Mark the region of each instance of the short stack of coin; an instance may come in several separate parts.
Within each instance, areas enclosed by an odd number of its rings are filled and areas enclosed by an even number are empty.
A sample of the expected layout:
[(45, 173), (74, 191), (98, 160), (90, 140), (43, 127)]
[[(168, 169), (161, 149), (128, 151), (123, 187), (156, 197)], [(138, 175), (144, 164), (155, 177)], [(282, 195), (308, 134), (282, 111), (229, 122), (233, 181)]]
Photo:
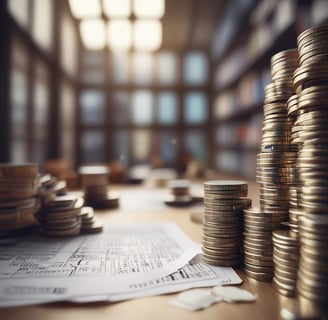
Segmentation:
[(300, 61), (300, 67), (294, 72), (294, 87), (298, 95), (298, 113), (296, 123), (299, 128), (298, 133), (299, 148), (297, 165), (300, 187), (300, 207), (303, 213), (299, 218), (299, 230), (301, 246), (300, 251), (301, 255), (297, 285), (298, 294), (322, 305), (326, 305), (328, 301), (328, 261), (327, 257), (328, 251), (328, 204), (327, 200), (328, 188), (328, 131), (327, 127), (328, 115), (328, 62), (327, 58), (328, 38), (328, 25), (311, 28), (301, 33), (297, 39)]
[(79, 217), (81, 218), (81, 226), (80, 233), (83, 234), (97, 233), (102, 231), (103, 230), (103, 226), (102, 222), (97, 219), (95, 215), (94, 210), (93, 208), (88, 206), (84, 206), (81, 210)]
[(193, 199), (190, 193), (190, 181), (185, 179), (175, 179), (168, 182), (169, 192), (170, 193), (165, 196), (164, 201), (167, 205), (178, 206), (184, 206), (189, 205), (192, 203)]
[(38, 194), (42, 202), (49, 198), (52, 198), (57, 195), (64, 195), (67, 193), (66, 182), (65, 180), (57, 180), (57, 178), (56, 177), (49, 174), (42, 174), (40, 178), (40, 181), (39, 190)]
[(51, 198), (50, 197), (44, 200), (42, 204), (42, 208), (36, 216), (38, 220), (39, 224), (39, 230), (40, 234), (47, 236), (59, 237), (66, 236), (72, 236), (80, 234), (81, 221), (80, 216), (81, 212), (84, 202), (83, 198), (79, 198), (74, 195), (63, 195), (61, 196), (55, 196)]
[(9, 164), (0, 164), (0, 236), (3, 236), (15, 231), (23, 229), (36, 225), (36, 221), (34, 217), (35, 212), (39, 209), (40, 205), (39, 201), (37, 197), (39, 185), (39, 172), (37, 164), (33, 163), (15, 164)]
[(245, 181), (231, 180), (213, 180), (204, 183), (204, 206), (203, 237), (202, 241), (203, 261), (209, 264), (220, 266), (237, 266), (242, 264), (243, 260), (243, 209), (247, 208), (251, 206), (251, 199), (247, 198), (248, 189), (248, 185)]
[(294, 237), (292, 233), (288, 230), (276, 230), (272, 232), (273, 246), (273, 250), (274, 272), (273, 283), (277, 291), (282, 295), (290, 297), (294, 297), (296, 293), (296, 286), (298, 269), (299, 265), (300, 255), (299, 251), (300, 246), (298, 237)]
[(119, 205), (119, 196), (117, 192), (111, 191), (108, 190), (109, 181), (109, 168), (106, 166), (102, 166), (98, 165), (96, 166), (84, 166), (80, 167), (78, 171), (80, 178), (81, 186), (84, 190), (84, 197), (87, 205), (98, 209), (105, 208), (117, 208)]
[(272, 231), (281, 228), (281, 223), (286, 220), (286, 215), (281, 213), (278, 209), (276, 212), (274, 208), (263, 211), (263, 209), (255, 207), (244, 209), (244, 272), (249, 276), (260, 281), (271, 282), (274, 274), (273, 249), (272, 238)]

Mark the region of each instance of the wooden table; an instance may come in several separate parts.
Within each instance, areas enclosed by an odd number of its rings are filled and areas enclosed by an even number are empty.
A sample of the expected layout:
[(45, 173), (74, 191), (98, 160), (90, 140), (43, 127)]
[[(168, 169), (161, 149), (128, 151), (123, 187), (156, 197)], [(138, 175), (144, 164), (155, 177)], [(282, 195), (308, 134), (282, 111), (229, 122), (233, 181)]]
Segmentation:
[[(58, 303), (25, 307), (5, 308), (0, 309), (0, 319), (7, 320), (34, 320), (38, 319), (51, 320), (58, 319), (62, 320), (111, 319), (117, 320), (124, 319), (140, 319), (144, 320), (149, 319), (153, 320), (200, 319), (232, 320), (236, 319), (251, 320), (259, 319), (263, 320), (280, 319), (280, 309), (283, 302), (286, 298), (279, 296), (270, 284), (256, 281), (245, 276), (242, 270), (236, 270), (244, 281), (239, 287), (247, 289), (257, 296), (255, 303), (239, 303), (231, 304), (223, 302), (218, 303), (205, 310), (194, 312), (188, 311), (168, 304), (168, 300), (177, 294), (172, 294), (143, 298), (114, 303), (75, 304), (71, 303)], [(190, 212), (200, 209), (196, 207), (175, 208), (165, 206), (161, 201), (161, 195), (166, 191), (162, 190), (152, 190), (135, 187), (120, 187), (122, 205), (119, 209), (97, 211), (97, 216), (105, 223), (110, 224), (155, 221), (173, 221), (191, 238), (195, 241), (200, 242), (202, 234), (202, 226), (190, 221)], [(143, 199), (139, 198), (140, 194), (143, 194)], [(158, 198), (157, 206), (154, 204)], [(133, 211), (130, 206), (134, 207)], [(145, 206), (142, 201), (145, 201)]]

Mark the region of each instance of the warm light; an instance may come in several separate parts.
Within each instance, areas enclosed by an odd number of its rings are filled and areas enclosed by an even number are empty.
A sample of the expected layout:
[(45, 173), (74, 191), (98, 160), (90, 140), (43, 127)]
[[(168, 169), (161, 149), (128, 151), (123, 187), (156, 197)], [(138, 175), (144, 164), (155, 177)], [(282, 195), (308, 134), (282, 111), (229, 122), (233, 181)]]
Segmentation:
[(162, 42), (162, 26), (160, 22), (155, 20), (154, 21), (150, 20), (136, 20), (134, 27), (134, 43), (135, 49), (139, 50), (143, 50), (152, 51), (157, 50), (160, 46)]
[(130, 16), (131, 12), (131, 9), (130, 0), (103, 0), (103, 5), (105, 13), (107, 16), (112, 18), (115, 17), (126, 17)]
[(115, 19), (108, 22), (108, 39), (109, 45), (112, 49), (113, 50), (126, 50), (130, 49), (131, 45), (132, 37), (131, 22), (128, 20), (121, 20)]
[[(165, 7), (164, 0), (134, 0), (134, 7), (133, 7), (135, 15), (140, 18), (160, 18), (164, 15)], [(180, 0), (175, 0), (178, 1)]]
[(69, 3), (73, 16), (80, 19), (85, 18), (91, 18), (100, 17), (101, 13), (100, 1), (98, 0), (69, 0)]
[(80, 26), (80, 31), (82, 40), (86, 48), (95, 50), (98, 49), (103, 49), (105, 45), (105, 25), (102, 19), (89, 19), (89, 20), (85, 20), (81, 21)]

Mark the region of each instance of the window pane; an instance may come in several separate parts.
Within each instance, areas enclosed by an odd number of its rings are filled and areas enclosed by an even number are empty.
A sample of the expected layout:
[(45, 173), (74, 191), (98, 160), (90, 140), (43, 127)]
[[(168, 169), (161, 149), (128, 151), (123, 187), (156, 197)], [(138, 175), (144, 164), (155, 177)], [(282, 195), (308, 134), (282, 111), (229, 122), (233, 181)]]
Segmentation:
[(152, 80), (152, 78), (153, 58), (151, 54), (147, 53), (135, 53), (132, 57), (133, 79), (134, 83), (142, 85), (146, 85), (151, 84)]
[(125, 124), (129, 123), (130, 116), (129, 114), (130, 106), (129, 95), (127, 92), (123, 91), (118, 91), (113, 93), (112, 100), (112, 111), (110, 116), (112, 119), (113, 123), (118, 124)]
[(184, 118), (186, 123), (189, 124), (200, 124), (206, 122), (208, 115), (208, 104), (206, 95), (202, 93), (196, 92), (190, 92), (185, 95), (184, 110)]
[(12, 162), (23, 162), (27, 161), (27, 113), (28, 91), (27, 67), (28, 63), (27, 55), (20, 53), (26, 52), (26, 48), (16, 40), (13, 40), (12, 45), (12, 59), (10, 83), (10, 107), (11, 117), (10, 121), (11, 135), (11, 153), (10, 157)]
[(207, 147), (206, 143), (208, 139), (207, 139), (205, 134), (203, 131), (199, 130), (191, 130), (193, 131), (188, 131), (185, 135), (185, 141), (184, 141), (187, 153), (187, 156), (192, 158), (201, 162), (206, 162), (207, 158)]
[(60, 136), (61, 134), (60, 143), (60, 153), (63, 158), (69, 159), (71, 163), (74, 163), (75, 155), (75, 118), (75, 95), (74, 88), (67, 82), (62, 82), (61, 89), (61, 98), (60, 121)]
[(151, 133), (149, 130), (143, 129), (137, 129), (139, 130), (134, 130), (132, 133), (132, 155), (134, 162), (145, 163), (145, 162), (149, 162), (150, 151), (151, 139)]
[(47, 131), (48, 125), (49, 99), (49, 77), (48, 70), (45, 65), (38, 61), (35, 68), (35, 83), (33, 95), (33, 99), (34, 103), (32, 125), (33, 131), (32, 160), (40, 163), (44, 161), (46, 157), (48, 130)]
[(174, 53), (168, 52), (163, 52), (158, 54), (158, 81), (160, 84), (171, 85), (176, 83), (177, 79), (177, 72), (178, 68), (177, 64), (177, 57)]
[(184, 79), (187, 84), (194, 85), (200, 85), (206, 83), (206, 82), (208, 78), (208, 63), (205, 54), (196, 52), (194, 52), (186, 55), (184, 59), (184, 68), (183, 72), (184, 76)]
[(8, 4), (8, 8), (10, 13), (20, 25), (27, 29), (29, 24), (29, 14), (30, 0), (9, 0)]
[(118, 130), (113, 133), (113, 134), (111, 146), (112, 152), (112, 160), (119, 160), (126, 166), (128, 166), (129, 154), (129, 138), (128, 131), (124, 130)]
[(116, 84), (127, 84), (129, 81), (129, 57), (127, 53), (121, 53), (117, 54), (113, 53), (111, 57), (112, 57), (112, 64), (111, 62), (112, 68), (111, 72), (113, 75), (113, 82)]
[(77, 70), (78, 64), (77, 66), (78, 56), (78, 44), (77, 40), (79, 36), (76, 27), (72, 18), (71, 18), (67, 13), (63, 15), (61, 23), (61, 39), (60, 37), (61, 42), (60, 59), (63, 67), (72, 77), (76, 76)]
[(177, 156), (177, 151), (176, 136), (174, 132), (168, 131), (164, 131), (160, 133), (160, 140), (161, 156), (163, 160), (165, 166), (171, 166), (175, 164)]
[(132, 96), (132, 120), (134, 124), (139, 125), (148, 125), (152, 123), (153, 117), (153, 95), (150, 91), (144, 90), (141, 90), (134, 92)]
[(101, 162), (105, 161), (105, 139), (103, 131), (97, 130), (84, 130), (81, 135), (81, 148), (82, 152), (81, 153), (82, 163), (95, 162)]
[(42, 48), (48, 51), (52, 49), (53, 32), (52, 28), (53, 22), (53, 0), (34, 0), (33, 13), (33, 20), (32, 33), (35, 40)]
[(81, 120), (83, 124), (100, 124), (104, 123), (105, 115), (105, 93), (100, 90), (86, 90), (81, 93), (80, 97), (81, 115)]
[(106, 71), (104, 51), (95, 51), (85, 50), (82, 55), (82, 66), (81, 79), (83, 83), (88, 84), (101, 84), (105, 83), (105, 69)]
[(176, 94), (171, 92), (163, 92), (158, 95), (158, 113), (157, 115), (158, 119), (157, 119), (160, 124), (173, 124), (177, 122), (178, 113), (177, 98)]

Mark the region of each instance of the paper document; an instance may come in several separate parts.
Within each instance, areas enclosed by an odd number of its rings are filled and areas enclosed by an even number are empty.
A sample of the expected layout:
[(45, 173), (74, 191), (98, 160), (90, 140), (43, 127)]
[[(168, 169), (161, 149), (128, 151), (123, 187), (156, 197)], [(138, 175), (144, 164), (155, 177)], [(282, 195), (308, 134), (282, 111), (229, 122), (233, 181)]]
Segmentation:
[[(191, 282), (218, 281), (218, 277), (212, 269), (199, 262), (189, 262), (201, 252), (200, 246), (187, 237), (173, 222), (158, 223), (110, 225), (106, 227), (103, 233), (94, 235), (86, 235), (68, 239), (50, 239), (36, 236), (24, 238), (19, 238), (13, 245), (0, 245), (0, 306), (32, 304), (59, 301), (69, 301), (82, 302), (103, 300), (114, 301), (155, 294), (170, 292), (181, 285), (193, 287)], [(231, 268), (223, 268), (229, 270), (228, 275), (221, 281), (241, 281)]]

